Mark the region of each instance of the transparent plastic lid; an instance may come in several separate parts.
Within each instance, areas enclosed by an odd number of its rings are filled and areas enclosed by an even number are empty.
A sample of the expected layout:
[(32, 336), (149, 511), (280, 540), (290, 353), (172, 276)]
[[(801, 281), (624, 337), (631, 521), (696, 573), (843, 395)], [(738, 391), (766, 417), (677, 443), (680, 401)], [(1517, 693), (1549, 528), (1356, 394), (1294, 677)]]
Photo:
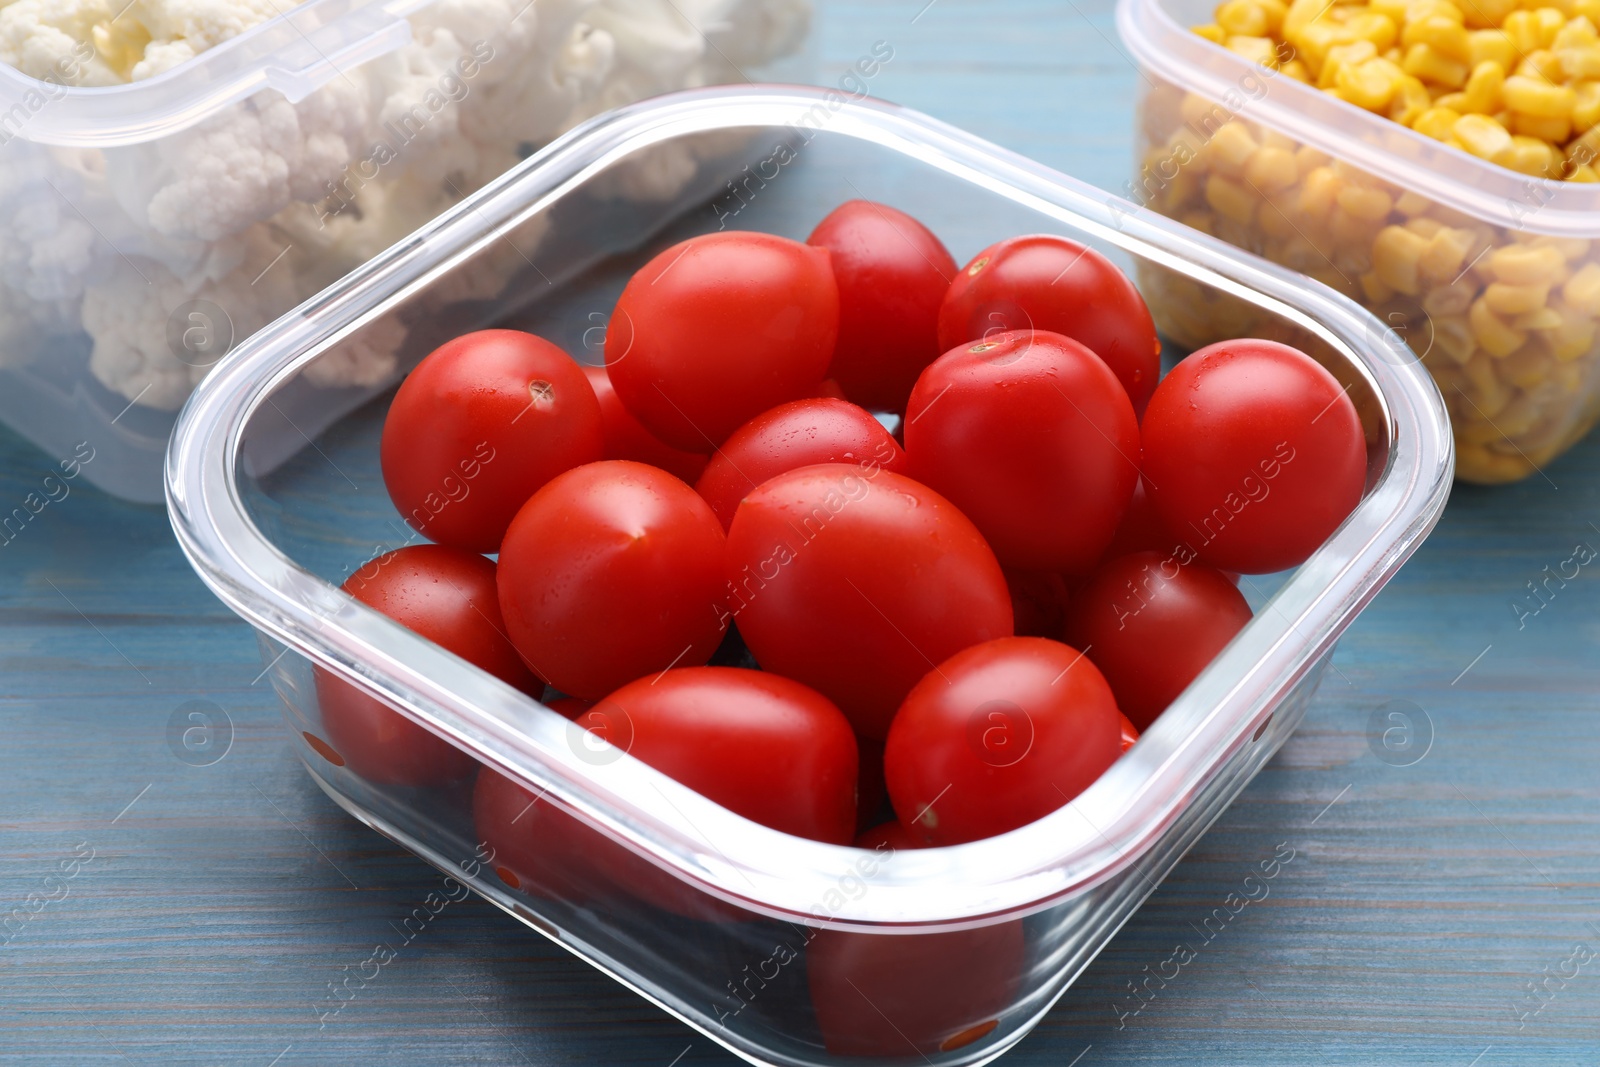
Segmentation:
[(1540, 179), (1521, 174), (1435, 140), (1380, 115), (1362, 109), (1313, 86), (1280, 75), (1193, 33), (1191, 26), (1212, 20), (1213, 0), (1117, 0), (1116, 19), (1119, 35), (1140, 67), (1173, 84), (1219, 102), (1214, 121), (1203, 120), (1202, 139), (1236, 116), (1260, 123), (1400, 186), (1425, 191), (1429, 198), (1494, 225), (1558, 236), (1600, 237), (1600, 185)]
[[(540, 790), (608, 835), (707, 892), (763, 915), (851, 929), (950, 927), (1036, 910), (1115, 875), (1150, 847), (1234, 752), (1258, 735), (1279, 700), (1301, 680), (1437, 521), (1450, 486), (1452, 444), (1439, 392), (1416, 361), (1395, 359), (1394, 336), (1354, 303), (1312, 282), (920, 114), (888, 105), (786, 86), (684, 92), (610, 113), (575, 130), (320, 295), (251, 337), (219, 364), (190, 398), (173, 433), (166, 464), (167, 498), (176, 534), (200, 575), (232, 609), (305, 656), (374, 693), (475, 756)], [(1372, 464), (1367, 497), (1334, 536), (1284, 583), (1255, 619), (1122, 759), (1076, 800), (1038, 822), (998, 837), (957, 847), (898, 853), (883, 863), (867, 892), (841, 901), (836, 889), (860, 856), (855, 850), (795, 838), (744, 819), (628, 756), (597, 766), (569, 739), (570, 724), (541, 705), (352, 599), (286, 555), (255, 523), (240, 488), (251, 477), (245, 447), (248, 424), (305, 365), (540, 215), (554, 213), (621, 164), (692, 138), (797, 133), (864, 144), (983, 202), (1015, 208), (1042, 226), (1078, 236), (1267, 311), (1313, 342), (1341, 370), (1367, 426)]]

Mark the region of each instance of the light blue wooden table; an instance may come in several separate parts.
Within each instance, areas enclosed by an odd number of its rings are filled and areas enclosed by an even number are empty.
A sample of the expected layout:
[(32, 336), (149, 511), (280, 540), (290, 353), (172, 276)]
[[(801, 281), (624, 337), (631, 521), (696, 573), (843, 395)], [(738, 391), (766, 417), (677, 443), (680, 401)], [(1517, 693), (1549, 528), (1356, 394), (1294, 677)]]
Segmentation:
[[(476, 900), (453, 904), (352, 1003), (322, 1022), (332, 984), (439, 882), (437, 873), (344, 816), (310, 784), (289, 748), (249, 630), (215, 601), (185, 565), (161, 511), (121, 504), (82, 486), (0, 550), (0, 915), (27, 913), (0, 929), (0, 1062), (23, 1064), (525, 1064), (600, 1063), (651, 1067), (732, 1062), (709, 1042)], [(1600, 547), (1600, 440), (1591, 441), (1524, 484), (1491, 491), (1459, 486), (1439, 531), (1347, 635), (1306, 724), (1007, 1064), (1022, 1065), (1437, 1064), (1445, 1067), (1593, 1063), (1600, 1055), (1600, 898), (1600, 562), (1588, 566), (1520, 627), (1511, 603), (1582, 544)], [(1105, 0), (1053, 3), (902, 0), (821, 3), (815, 33), (820, 81), (829, 82), (880, 39), (896, 51), (872, 89), (1111, 190), (1128, 172), (1134, 72), (1119, 53)], [(214, 703), (231, 722), (231, 748), (209, 767), (176, 759), (168, 729), (195, 700)], [(1270, 892), (1207, 942), (1196, 927), (1280, 843), (1295, 851)], [(1432, 741), (1420, 762), (1396, 767), (1373, 754), (1368, 720), (1402, 701)], [(0, 431), (0, 511), (33, 490), (52, 460)], [(1199, 955), (1134, 1015), (1127, 988), (1183, 941)]]

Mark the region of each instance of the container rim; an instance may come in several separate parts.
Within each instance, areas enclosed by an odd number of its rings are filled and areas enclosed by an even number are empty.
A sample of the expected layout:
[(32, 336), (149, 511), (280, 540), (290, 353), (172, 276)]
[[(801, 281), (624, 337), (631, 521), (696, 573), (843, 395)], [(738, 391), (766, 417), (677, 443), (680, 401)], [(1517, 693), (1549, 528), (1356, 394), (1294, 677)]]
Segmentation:
[(13, 141), (68, 147), (110, 148), (153, 141), (197, 125), (232, 104), (273, 88), (293, 104), (353, 69), (413, 41), (409, 17), (436, 0), (301, 0), (261, 23), (160, 74), (135, 82), (106, 86), (75, 86), (54, 78), (35, 78), (8, 64), (0, 63), (0, 152)]
[(1245, 117), (1408, 190), (1418, 190), (1431, 199), (1493, 225), (1548, 235), (1592, 238), (1600, 234), (1600, 185), (1536, 178), (1519, 173), (1450, 146), (1251, 61), (1193, 33), (1173, 18), (1163, 0), (1116, 0), (1116, 28), (1147, 85), (1153, 85), (1149, 73), (1218, 103), (1222, 112), (1215, 120), (1218, 127), (1233, 117)]
[[(1437, 522), (1450, 488), (1453, 447), (1441, 394), (1418, 362), (1394, 357), (1399, 339), (1355, 303), (1321, 285), (914, 111), (813, 88), (758, 86), (691, 90), (610, 112), (574, 130), (330, 288), (251, 337), (216, 366), (183, 406), (169, 446), (165, 474), (169, 513), (179, 542), (199, 575), (234, 612), (323, 667), (383, 698), (480, 759), (538, 788), (602, 832), (708, 893), (764, 915), (843, 929), (920, 930), (970, 925), (1034, 911), (1110, 878), (1134, 862), (1182, 812), (1193, 795), (1268, 721), (1278, 700), (1302, 679)], [(1124, 757), (1074, 802), (1033, 824), (988, 840), (882, 858), (863, 891), (859, 850), (798, 839), (746, 820), (627, 755), (600, 766), (557, 714), (349, 597), (285, 557), (250, 520), (239, 491), (241, 441), (248, 421), (299, 367), (626, 156), (677, 137), (750, 128), (784, 127), (807, 142), (820, 129), (893, 151), (1280, 315), (1340, 351), (1378, 399), (1389, 454), (1365, 498), (1339, 531), (1287, 580), (1272, 601)]]

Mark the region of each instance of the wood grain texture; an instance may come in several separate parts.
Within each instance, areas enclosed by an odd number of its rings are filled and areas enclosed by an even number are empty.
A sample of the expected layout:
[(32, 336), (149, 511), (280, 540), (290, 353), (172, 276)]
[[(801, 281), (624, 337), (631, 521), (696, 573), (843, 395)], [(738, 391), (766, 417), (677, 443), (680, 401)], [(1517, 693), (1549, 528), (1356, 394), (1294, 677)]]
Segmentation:
[[(707, 1041), (475, 899), (451, 905), (354, 1001), (326, 1020), (328, 989), (440, 882), (434, 871), (348, 819), (313, 787), (288, 749), (251, 632), (207, 592), (182, 559), (161, 511), (122, 504), (79, 486), (0, 550), (0, 915), (37, 894), (57, 897), (0, 938), (0, 1062), (33, 1065), (115, 1063), (293, 1065), (387, 1061), (418, 1065), (607, 1063), (650, 1067), (733, 1062)], [(1439, 531), (1348, 633), (1305, 725), (1007, 1064), (1434, 1064), (1456, 1067), (1591, 1062), (1600, 1056), (1600, 959), (1527, 1001), (1525, 984), (1558, 970), (1577, 942), (1600, 947), (1600, 563), (1587, 568), (1521, 629), (1509, 603), (1582, 542), (1600, 547), (1600, 440), (1592, 440), (1526, 483), (1491, 491), (1459, 486)], [(817, 80), (830, 84), (878, 39), (896, 48), (872, 89), (1109, 189), (1119, 188), (1128, 171), (1135, 72), (1118, 52), (1106, 2), (1022, 2), (821, 0), (816, 29)], [(1369, 716), (1392, 701), (1411, 701), (1432, 721), (1432, 749), (1412, 767), (1387, 766), (1369, 748)], [(232, 749), (211, 767), (179, 763), (166, 739), (175, 712), (194, 699), (214, 702), (232, 723)], [(1269, 891), (1207, 940), (1203, 921), (1280, 842), (1296, 851)], [(0, 510), (22, 500), (56, 461), (0, 431)], [(1183, 942), (1196, 955), (1133, 1016), (1128, 989)], [(94, 857), (63, 882), (58, 865), (92, 849)]]

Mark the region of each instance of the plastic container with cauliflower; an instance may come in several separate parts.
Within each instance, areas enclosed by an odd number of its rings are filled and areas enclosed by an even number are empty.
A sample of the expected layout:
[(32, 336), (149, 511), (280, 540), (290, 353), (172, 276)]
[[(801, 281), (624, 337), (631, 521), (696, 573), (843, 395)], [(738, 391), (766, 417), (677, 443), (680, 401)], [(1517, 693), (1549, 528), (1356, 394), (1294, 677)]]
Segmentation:
[[(234, 345), (503, 172), (562, 132), (611, 107), (665, 91), (734, 80), (796, 49), (806, 33), (810, 0), (311, 0), (296, 6), (264, 0), (0, 0), (0, 421), (41, 446), (52, 461), (92, 453), (83, 477), (124, 498), (161, 500), (161, 463), (176, 411), (213, 364)], [(298, 420), (276, 449), (264, 442), (260, 460), (268, 463), (396, 379), (414, 353), (396, 336), (353, 341), (299, 382)], [(559, 282), (585, 265), (540, 256), (538, 231), (527, 231), (433, 291), (428, 316), (471, 314), (455, 310), (492, 297), (520, 270)], [(614, 193), (623, 203), (646, 204), (676, 200), (705, 170), (686, 156), (616, 176)]]
[[(1483, 484), (1532, 476), (1584, 435), (1600, 414), (1600, 184), (1532, 176), (1461, 150), (1219, 46), (1190, 30), (1213, 19), (1213, 0), (1118, 0), (1118, 31), (1141, 70), (1136, 172), (1126, 191), (1134, 201), (1330, 285), (1373, 311), (1393, 361), (1421, 360), (1439, 384), (1452, 414), (1458, 477)], [(1254, 309), (1221, 293), (1201, 293), (1183, 279), (1152, 264), (1140, 279), (1164, 334), (1187, 347), (1259, 330)]]

